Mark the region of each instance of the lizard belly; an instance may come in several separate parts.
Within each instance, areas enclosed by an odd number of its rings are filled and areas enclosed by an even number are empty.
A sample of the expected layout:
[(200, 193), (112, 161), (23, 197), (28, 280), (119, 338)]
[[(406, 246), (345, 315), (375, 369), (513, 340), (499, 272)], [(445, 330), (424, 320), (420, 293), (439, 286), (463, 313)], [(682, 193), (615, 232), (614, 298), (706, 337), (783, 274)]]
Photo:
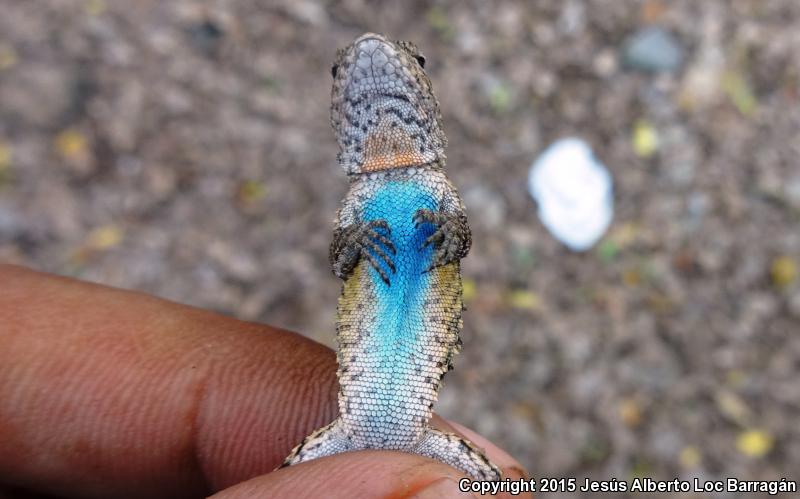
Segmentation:
[(383, 185), (365, 202), (362, 217), (366, 221), (384, 219), (389, 225), (396, 254), (392, 255), (395, 271), (384, 267), (390, 281), (388, 286), (364, 258), (345, 282), (339, 305), (338, 330), (339, 348), (340, 412), (343, 422), (351, 430), (353, 439), (359, 447), (407, 449), (415, 444), (427, 426), (442, 376), (446, 371), (457, 341), (461, 315), (461, 285), (459, 263), (452, 263), (426, 272), (435, 251), (430, 247), (419, 249), (436, 228), (429, 224), (416, 227), (412, 217), (419, 208), (439, 210), (439, 203), (432, 194), (410, 182), (389, 182)]

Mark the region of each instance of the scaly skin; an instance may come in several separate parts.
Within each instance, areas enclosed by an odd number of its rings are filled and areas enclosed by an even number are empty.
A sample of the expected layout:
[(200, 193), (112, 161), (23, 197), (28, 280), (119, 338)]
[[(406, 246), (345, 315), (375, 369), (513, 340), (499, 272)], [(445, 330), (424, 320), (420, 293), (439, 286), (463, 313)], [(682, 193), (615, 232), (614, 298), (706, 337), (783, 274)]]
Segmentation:
[(407, 42), (393, 42), (380, 35), (367, 33), (339, 52), (334, 65), (331, 122), (341, 150), (337, 158), (351, 180), (350, 189), (338, 214), (329, 256), (335, 274), (345, 282), (338, 306), (339, 416), (333, 423), (312, 433), (286, 458), (285, 466), (341, 452), (364, 449), (390, 449), (422, 454), (456, 467), (476, 479), (500, 480), (500, 470), (472, 443), (454, 434), (445, 433), (428, 426), (443, 375), (452, 367), (451, 360), (460, 348), (462, 301), (460, 261), (470, 249), (471, 237), (462, 202), (444, 172), (446, 138), (442, 130), (439, 106), (423, 68), (424, 59), (414, 45)]

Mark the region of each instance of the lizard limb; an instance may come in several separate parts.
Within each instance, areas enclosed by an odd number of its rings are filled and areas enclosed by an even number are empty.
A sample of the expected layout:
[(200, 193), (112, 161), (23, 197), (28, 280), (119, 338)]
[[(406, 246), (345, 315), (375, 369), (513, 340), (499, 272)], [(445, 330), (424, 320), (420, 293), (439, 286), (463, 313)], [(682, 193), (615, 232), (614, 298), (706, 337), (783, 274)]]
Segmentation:
[[(335, 276), (345, 280), (351, 273), (362, 257), (369, 261), (371, 265), (379, 274), (384, 282), (389, 283), (389, 279), (381, 261), (394, 273), (395, 267), (391, 257), (385, 252), (396, 253), (395, 247), (388, 237), (392, 233), (386, 221), (375, 220), (368, 222), (357, 223), (342, 229), (338, 228), (334, 231), (334, 235), (329, 254)], [(378, 229), (384, 230), (386, 234), (379, 233)], [(385, 251), (378, 243), (382, 244), (386, 249)]]
[(483, 453), (473, 443), (458, 435), (452, 433), (448, 433), (429, 427), (424, 434), (415, 450), (419, 454), (448, 464), (462, 471), (471, 476), (486, 480), (500, 480), (501, 474), (498, 468), (485, 457)]
[(460, 260), (466, 256), (471, 246), (471, 232), (466, 217), (463, 213), (451, 214), (424, 209), (419, 209), (414, 216), (414, 221), (418, 227), (425, 223), (430, 223), (437, 226), (437, 230), (425, 240), (420, 250), (432, 244), (436, 249), (433, 259), (426, 272), (440, 266)]
[(347, 451), (354, 450), (352, 443), (341, 429), (340, 421), (338, 418), (331, 423), (313, 432), (294, 448), (290, 454), (284, 461), (281, 467), (285, 467), (314, 459), (331, 455)]

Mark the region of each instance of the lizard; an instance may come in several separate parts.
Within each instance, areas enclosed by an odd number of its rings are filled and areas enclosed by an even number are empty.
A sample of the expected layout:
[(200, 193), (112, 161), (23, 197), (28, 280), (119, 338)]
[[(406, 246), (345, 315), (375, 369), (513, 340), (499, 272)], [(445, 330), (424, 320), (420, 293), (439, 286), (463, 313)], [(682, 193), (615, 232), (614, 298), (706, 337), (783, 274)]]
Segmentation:
[(338, 52), (332, 70), (331, 122), (339, 147), (337, 158), (351, 183), (337, 215), (329, 257), (335, 275), (344, 281), (337, 308), (338, 418), (306, 437), (283, 462), (287, 466), (342, 452), (366, 449), (389, 449), (419, 454), (451, 465), (475, 479), (501, 480), (501, 472), (476, 445), (456, 434), (443, 432), (429, 425), (443, 376), (451, 369), (454, 355), (460, 351), (463, 306), (460, 261), (471, 247), (471, 234), (462, 200), (444, 172), (446, 139), (438, 102), (424, 68), (426, 59), (412, 42), (390, 40), (382, 35), (367, 32)]

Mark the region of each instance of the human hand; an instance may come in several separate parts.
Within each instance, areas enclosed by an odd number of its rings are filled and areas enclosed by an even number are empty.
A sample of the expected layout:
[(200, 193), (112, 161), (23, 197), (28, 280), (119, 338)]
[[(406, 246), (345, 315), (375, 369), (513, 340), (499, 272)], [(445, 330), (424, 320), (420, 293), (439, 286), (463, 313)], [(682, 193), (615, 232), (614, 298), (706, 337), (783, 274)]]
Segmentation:
[[(312, 431), (336, 417), (336, 360), (332, 350), (296, 334), (234, 319), (140, 294), (35, 272), (20, 267), (0, 266), (0, 498), (50, 494), (60, 497), (198, 497), (216, 492), (218, 498), (287, 497), (448, 497), (447, 490), (456, 490), (460, 471), (418, 455), (387, 451), (365, 451), (341, 454), (274, 471), (293, 447)], [(466, 429), (435, 416), (433, 426), (463, 434), (479, 445), (511, 480), (523, 477), (522, 466), (494, 445)]]

